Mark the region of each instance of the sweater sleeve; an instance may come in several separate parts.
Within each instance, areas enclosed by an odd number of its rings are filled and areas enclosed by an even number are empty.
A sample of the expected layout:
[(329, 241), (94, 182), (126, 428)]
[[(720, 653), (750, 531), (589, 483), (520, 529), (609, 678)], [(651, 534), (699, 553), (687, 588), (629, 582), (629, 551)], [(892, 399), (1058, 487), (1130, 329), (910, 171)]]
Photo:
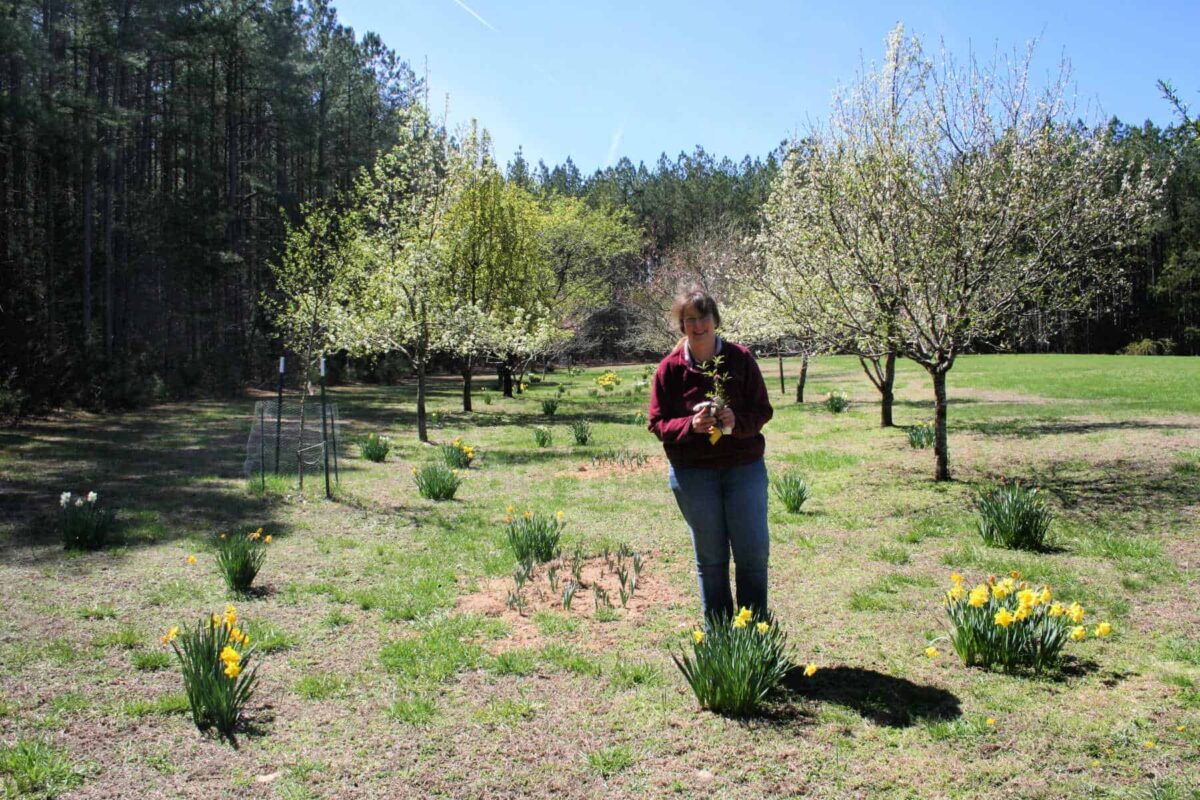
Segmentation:
[(757, 436), (765, 425), (773, 416), (773, 410), (761, 371), (754, 357), (747, 351), (741, 394), (745, 408), (733, 408), (735, 416), (735, 424), (732, 435), (736, 438), (751, 438)]
[(665, 443), (680, 443), (686, 441), (694, 435), (691, 429), (691, 414), (680, 417), (666, 417), (666, 407), (670, 404), (666, 378), (666, 369), (661, 364), (655, 375), (651, 390), (648, 414), (648, 429), (655, 434), (657, 438)]

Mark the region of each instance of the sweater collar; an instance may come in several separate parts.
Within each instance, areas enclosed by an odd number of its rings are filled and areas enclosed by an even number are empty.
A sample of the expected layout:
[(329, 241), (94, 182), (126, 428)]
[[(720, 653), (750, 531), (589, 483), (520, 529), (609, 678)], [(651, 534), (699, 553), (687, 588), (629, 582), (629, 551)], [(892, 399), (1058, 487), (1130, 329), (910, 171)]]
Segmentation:
[[(683, 345), (683, 352), (687, 365), (692, 368), (698, 368), (698, 364), (695, 359), (691, 351), (688, 343), (685, 338)], [(721, 353), (723, 346), (723, 337), (717, 336), (715, 342), (713, 357)]]

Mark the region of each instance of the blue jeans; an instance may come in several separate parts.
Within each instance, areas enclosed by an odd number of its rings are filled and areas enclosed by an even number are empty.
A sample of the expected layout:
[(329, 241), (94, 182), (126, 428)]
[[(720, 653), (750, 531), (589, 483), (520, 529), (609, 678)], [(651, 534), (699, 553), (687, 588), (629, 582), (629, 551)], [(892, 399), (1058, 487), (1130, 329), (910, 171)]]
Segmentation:
[(764, 461), (760, 459), (752, 463), (733, 467), (710, 468), (670, 466), (669, 484), (691, 533), (695, 553), (702, 608), (705, 616), (732, 615), (734, 610), (729, 577), (729, 563), (731, 550), (734, 557), (738, 606), (749, 608), (760, 616), (767, 613), (769, 536), (767, 521), (767, 473)]

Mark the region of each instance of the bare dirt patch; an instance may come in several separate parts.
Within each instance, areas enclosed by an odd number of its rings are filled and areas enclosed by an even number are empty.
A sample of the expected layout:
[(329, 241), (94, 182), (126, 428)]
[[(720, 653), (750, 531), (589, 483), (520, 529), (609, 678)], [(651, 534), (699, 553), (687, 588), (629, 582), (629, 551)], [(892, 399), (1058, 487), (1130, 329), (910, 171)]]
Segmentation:
[[(580, 588), (576, 592), (569, 612), (562, 607), (562, 588), (572, 580), (569, 557), (536, 566), (521, 591), (526, 605), (521, 611), (509, 607), (508, 598), (515, 585), (512, 577), (494, 578), (480, 581), (478, 591), (459, 597), (456, 608), (459, 613), (473, 613), (503, 620), (509, 626), (511, 634), (496, 644), (500, 650), (541, 646), (548, 637), (543, 636), (532, 617), (540, 612), (551, 612), (577, 620), (595, 620), (603, 604), (597, 605), (597, 588), (606, 593), (624, 628), (652, 614), (661, 614), (662, 609), (687, 604), (690, 598), (671, 585), (662, 569), (658, 568), (656, 552), (642, 553), (642, 569), (633, 594), (622, 609), (619, 594), (620, 586), (615, 557), (607, 563), (602, 555), (582, 561)], [(614, 628), (611, 638), (603, 635), (588, 638), (586, 644), (590, 649), (603, 651), (620, 635)], [(557, 566), (557, 592), (550, 589), (549, 572), (552, 566)], [(630, 559), (624, 562), (630, 578), (634, 575)]]

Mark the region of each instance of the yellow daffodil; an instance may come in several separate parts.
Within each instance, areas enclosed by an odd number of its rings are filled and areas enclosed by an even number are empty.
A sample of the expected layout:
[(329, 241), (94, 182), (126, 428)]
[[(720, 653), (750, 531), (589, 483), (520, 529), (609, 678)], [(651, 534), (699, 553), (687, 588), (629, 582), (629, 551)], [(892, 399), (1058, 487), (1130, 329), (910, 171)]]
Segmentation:
[(747, 627), (747, 621), (741, 618), (742, 617), (738, 617), (733, 620), (732, 627), (736, 629), (743, 629)]
[(227, 605), (224, 612), (224, 620), (227, 627), (232, 628), (234, 627), (237, 621), (237, 614), (235, 608), (231, 605)]
[(186, 560), (189, 565), (195, 565), (197, 562), (197, 557), (193, 554), (189, 554)]
[(955, 584), (949, 591), (947, 594), (950, 599), (955, 602), (960, 602), (963, 598), (967, 596), (967, 590), (960, 584)]
[(564, 514), (561, 510), (556, 512), (555, 516), (557, 521), (561, 523), (564, 518)]
[(237, 678), (241, 670), (240, 664), (234, 662), (230, 662), (225, 665), (224, 673), (228, 678), (233, 679)]
[(804, 675), (807, 677), (811, 677), (817, 673), (818, 668), (815, 664), (809, 663), (804, 670)]
[(222, 624), (222, 619), (220, 615), (214, 613), (211, 617), (211, 623), (212, 627), (216, 628)]
[(1152, 740), (1148, 740), (1144, 742), (1144, 748), (1151, 749), (1155, 747), (1155, 742)]
[(416, 476), (418, 472), (417, 468), (413, 465), (410, 469), (411, 475)]
[(524, 513), (523, 515), (524, 519), (528, 520), (532, 518), (532, 511), (527, 509)]
[(1085, 626), (1076, 626), (1071, 630), (1070, 638), (1075, 641), (1080, 641), (1086, 638), (1087, 632)]
[(261, 528), (248, 534), (248, 537), (252, 539), (257, 539), (261, 538), (262, 532), (261, 534)]
[(240, 629), (235, 627), (230, 632), (229, 636), (230, 640), (236, 643), (241, 643), (242, 637), (242, 633)]
[(1007, 608), (1001, 608), (994, 616), (995, 624), (1000, 626), (1006, 628), (1014, 621), (1015, 617), (1009, 612)]
[(1111, 625), (1107, 622), (1101, 622), (1096, 627), (1094, 631), (1094, 636), (1102, 638), (1108, 636), (1111, 632)]
[(1185, 725), (1180, 725), (1178, 726), (1177, 727), (1177, 731), (1182, 733), (1187, 731), (1187, 729)]
[(970, 592), (968, 603), (973, 607), (979, 607), (987, 603), (988, 600), (989, 590), (986, 584), (980, 584)]
[(168, 644), (176, 638), (179, 632), (179, 626), (174, 626), (169, 629), (169, 631), (160, 638), (163, 645)]
[(985, 724), (989, 727), (994, 727), (996, 723), (994, 718), (989, 717), (985, 720)]
[(266, 535), (263, 540), (264, 542), (268, 544), (272, 542), (272, 536), (270, 535)]
[(219, 656), (220, 660), (225, 663), (240, 663), (241, 658), (241, 654), (236, 650), (227, 644), (222, 650)]
[(1049, 587), (1043, 587), (1043, 588), (1039, 596), (1039, 603), (1043, 604), (1051, 602), (1052, 598), (1052, 594)]
[(760, 622), (756, 625), (756, 629), (759, 634), (765, 634), (769, 629), (769, 624), (766, 622)]
[(1031, 608), (1027, 606), (1020, 606), (1014, 616), (1015, 621), (1022, 621), (1027, 618), (1032, 614)]
[(1061, 603), (1056, 602), (1052, 604), (1050, 609), (1048, 613), (1050, 617), (1057, 617), (1063, 615), (1065, 611)]
[(1066, 613), (1068, 617), (1073, 623), (1078, 624), (1083, 621), (1085, 614), (1084, 608), (1076, 602), (1074, 602), (1067, 608)]
[(737, 615), (737, 619), (744, 623), (748, 623), (752, 618), (752, 613), (747, 607), (742, 607)]
[(1018, 570), (1014, 570), (1010, 572), (1009, 577), (1014, 580), (1020, 579), (1021, 574)]
[(1038, 595), (1030, 589), (1023, 589), (1017, 593), (1018, 602), (1020, 607), (1027, 608), (1033, 607), (1038, 602)]
[(962, 575), (956, 572), (951, 574), (950, 579), (954, 585), (961, 585), (964, 579)]
[(513, 514), (515, 510), (513, 505), (508, 505), (506, 508), (506, 512), (509, 516)]
[(703, 642), (705, 637), (704, 631), (697, 629), (692, 632), (692, 637), (695, 644), (699, 644)]
[(931, 645), (924, 649), (925, 656), (931, 659), (938, 657), (940, 653), (938, 649), (935, 646)]
[(992, 587), (992, 595), (998, 600), (1004, 600), (1010, 593), (1010, 589), (1002, 583), (998, 583)]

